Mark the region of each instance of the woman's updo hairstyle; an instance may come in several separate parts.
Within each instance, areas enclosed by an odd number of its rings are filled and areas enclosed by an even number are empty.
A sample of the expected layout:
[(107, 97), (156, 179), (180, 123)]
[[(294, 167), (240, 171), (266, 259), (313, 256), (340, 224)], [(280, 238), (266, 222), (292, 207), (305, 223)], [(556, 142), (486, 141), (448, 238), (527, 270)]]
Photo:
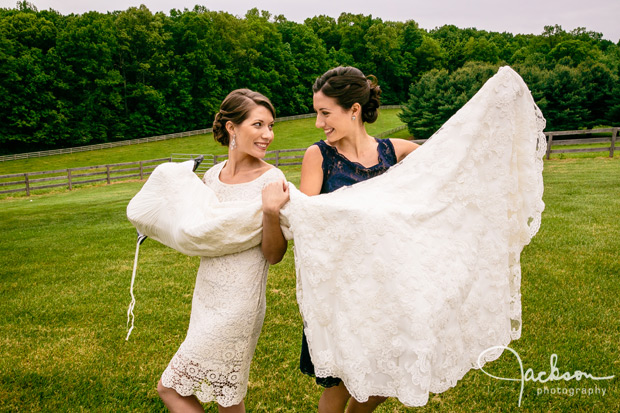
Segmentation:
[(354, 103), (359, 103), (362, 108), (362, 121), (369, 123), (375, 122), (378, 116), (378, 109), (380, 105), (380, 99), (381, 91), (375, 76), (371, 75), (367, 77), (358, 69), (354, 67), (347, 67), (339, 66), (328, 71), (316, 80), (313, 86), (313, 93), (321, 92), (325, 95), (335, 99), (339, 106), (347, 110), (351, 108)]
[(269, 110), (275, 120), (275, 110), (269, 99), (260, 93), (247, 89), (236, 89), (228, 94), (221, 104), (219, 111), (215, 116), (213, 124), (213, 135), (215, 140), (224, 146), (228, 146), (230, 141), (230, 137), (226, 127), (227, 122), (229, 121), (236, 125), (241, 124), (247, 117), (250, 111), (260, 104)]

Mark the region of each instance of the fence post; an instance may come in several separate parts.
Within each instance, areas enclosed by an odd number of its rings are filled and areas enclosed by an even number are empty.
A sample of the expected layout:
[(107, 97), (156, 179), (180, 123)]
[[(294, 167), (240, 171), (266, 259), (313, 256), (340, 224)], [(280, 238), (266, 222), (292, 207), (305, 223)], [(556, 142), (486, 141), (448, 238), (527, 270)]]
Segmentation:
[(30, 192), (29, 179), (28, 173), (26, 173), (24, 174), (25, 178), (25, 187), (27, 195), (28, 196), (30, 196)]
[(618, 128), (613, 128), (612, 136), (611, 140), (610, 153), (610, 158), (613, 158), (614, 156), (615, 144), (618, 132)]
[(275, 166), (278, 167), (279, 165), (279, 160), (280, 150), (277, 150), (275, 151), (276, 153)]
[(106, 165), (106, 170), (107, 184), (110, 184), (110, 166), (108, 165)]
[(140, 161), (139, 166), (140, 176), (140, 180), (143, 180), (143, 163), (144, 162)]
[(68, 189), (71, 190), (72, 190), (72, 184), (71, 173), (71, 169), (67, 169), (68, 183)]
[(553, 134), (549, 134), (549, 137), (547, 145), (547, 152), (546, 157), (547, 155), (547, 160), (551, 159), (550, 158), (551, 151), (551, 147), (553, 139)]

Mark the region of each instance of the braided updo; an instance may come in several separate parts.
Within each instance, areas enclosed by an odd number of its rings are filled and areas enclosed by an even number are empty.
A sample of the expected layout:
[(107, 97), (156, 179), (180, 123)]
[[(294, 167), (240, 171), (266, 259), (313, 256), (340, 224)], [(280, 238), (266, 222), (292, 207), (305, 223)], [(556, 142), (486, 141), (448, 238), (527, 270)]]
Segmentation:
[(215, 116), (213, 124), (213, 135), (215, 140), (224, 146), (228, 146), (230, 141), (230, 137), (226, 127), (227, 122), (231, 122), (236, 125), (242, 123), (247, 117), (250, 111), (260, 104), (270, 111), (275, 120), (275, 110), (270, 100), (259, 92), (255, 92), (249, 89), (236, 89), (228, 94), (221, 104), (219, 111)]
[(381, 90), (375, 76), (371, 75), (367, 77), (358, 69), (354, 67), (347, 67), (339, 66), (328, 71), (316, 80), (313, 86), (313, 93), (321, 92), (325, 95), (335, 99), (339, 106), (346, 110), (350, 109), (355, 103), (359, 103), (362, 108), (362, 121), (369, 123), (375, 122), (378, 116), (378, 109), (380, 105), (380, 100)]

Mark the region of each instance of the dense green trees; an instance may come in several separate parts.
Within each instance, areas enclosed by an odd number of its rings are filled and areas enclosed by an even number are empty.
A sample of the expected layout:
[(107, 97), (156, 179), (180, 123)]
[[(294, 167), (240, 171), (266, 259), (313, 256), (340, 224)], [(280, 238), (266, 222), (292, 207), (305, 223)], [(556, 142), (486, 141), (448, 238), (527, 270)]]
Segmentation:
[(143, 6), (106, 14), (96, 12), (64, 16), (52, 10), (40, 11), (24, 0), (13, 9), (0, 9), (0, 152), (7, 153), (72, 146), (147, 136), (209, 127), (220, 101), (231, 89), (246, 87), (260, 91), (271, 98), (280, 116), (312, 111), (311, 87), (316, 77), (334, 65), (354, 65), (380, 79), (385, 104), (407, 103), (402, 115), (417, 138), (428, 136), (477, 91), (481, 84), (501, 65), (509, 64), (522, 74), (548, 120), (548, 128), (557, 130), (616, 123), (620, 120), (620, 46), (582, 28), (568, 33), (558, 26), (548, 26), (541, 35), (516, 35), (445, 26), (427, 32), (414, 21), (392, 22), (357, 14), (344, 13), (336, 19), (317, 15), (301, 24), (252, 8), (243, 18), (197, 6), (192, 10), (171, 10), (169, 14), (153, 13)]
[(462, 106), (475, 94), (482, 85), (487, 80), (497, 71), (497, 67), (488, 63), (468, 62), (463, 67), (451, 72), (445, 69), (434, 69), (426, 73), (415, 83), (410, 86), (410, 99), (404, 106), (400, 118), (407, 124), (410, 131), (415, 137), (420, 139), (429, 137)]
[(601, 39), (601, 34), (578, 29), (568, 33), (558, 26), (547, 26), (541, 36), (488, 33), (469, 29), (461, 30), (451, 26), (445, 26), (429, 33), (439, 41), (444, 55), (444, 69), (427, 71), (409, 87), (409, 97), (400, 118), (408, 124), (410, 132), (417, 138), (427, 138), (464, 104), (501, 65), (510, 64), (524, 79), (547, 120), (547, 130), (565, 130), (596, 127), (602, 125), (620, 125), (620, 99), (619, 92), (620, 46)]

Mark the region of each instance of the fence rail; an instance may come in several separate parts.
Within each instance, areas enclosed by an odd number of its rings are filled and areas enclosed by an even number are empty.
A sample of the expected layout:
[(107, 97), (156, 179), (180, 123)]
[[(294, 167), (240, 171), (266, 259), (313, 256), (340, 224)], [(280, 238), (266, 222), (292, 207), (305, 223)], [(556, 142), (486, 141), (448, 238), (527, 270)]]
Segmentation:
[[(569, 153), (592, 152), (609, 152), (609, 157), (613, 159), (619, 127), (613, 127), (611, 128), (605, 128), (565, 131), (555, 131), (545, 132), (547, 139), (547, 149), (546, 156), (549, 160), (552, 153)], [(600, 143), (610, 143), (609, 147), (589, 148), (565, 149), (552, 149), (553, 145), (559, 146), (566, 145), (593, 144), (597, 144)], [(611, 133), (611, 137), (601, 138), (572, 139), (560, 140), (556, 140), (553, 138), (560, 136), (590, 135), (597, 133)]]
[(117, 180), (135, 178), (143, 179), (152, 173), (153, 169), (162, 162), (171, 162), (172, 158), (161, 158), (159, 159), (92, 166), (46, 171), (0, 175), (0, 188), (8, 188), (0, 190), (0, 194), (23, 192), (28, 196), (35, 190), (65, 187), (71, 190), (74, 186), (92, 183), (105, 182), (109, 184)]
[(213, 132), (211, 128), (205, 129), (155, 136), (136, 139), (104, 143), (70, 148), (42, 151), (0, 156), (0, 162), (48, 156), (64, 154), (68, 154), (103, 149), (159, 141), (182, 137), (186, 137)]
[[(194, 159), (199, 156), (203, 156), (204, 160), (195, 172), (199, 174), (206, 172), (210, 167), (227, 159), (227, 154), (216, 155), (210, 154), (184, 154), (174, 153), (170, 157), (151, 160), (74, 168), (35, 172), (0, 175), (0, 194), (23, 192), (29, 197), (32, 190), (36, 190), (59, 187), (66, 187), (71, 190), (74, 186), (89, 183), (105, 182), (109, 184), (113, 181), (122, 179), (137, 178), (141, 180), (148, 176), (159, 163), (166, 162), (180, 162)], [(595, 129), (568, 131), (559, 131), (545, 132), (547, 139), (547, 160), (554, 153), (599, 152), (609, 152), (609, 156), (613, 158), (619, 127)], [(267, 151), (264, 160), (278, 167), (285, 166), (301, 165), (306, 148)], [(554, 137), (597, 134), (598, 133), (611, 133), (611, 137), (579, 139), (555, 140)], [(552, 149), (553, 146), (592, 144), (605, 144), (609, 142), (609, 146), (604, 147), (569, 149)], [(376, 137), (384, 137), (406, 128), (405, 124), (376, 135)], [(426, 140), (414, 140), (414, 142), (422, 144)]]

